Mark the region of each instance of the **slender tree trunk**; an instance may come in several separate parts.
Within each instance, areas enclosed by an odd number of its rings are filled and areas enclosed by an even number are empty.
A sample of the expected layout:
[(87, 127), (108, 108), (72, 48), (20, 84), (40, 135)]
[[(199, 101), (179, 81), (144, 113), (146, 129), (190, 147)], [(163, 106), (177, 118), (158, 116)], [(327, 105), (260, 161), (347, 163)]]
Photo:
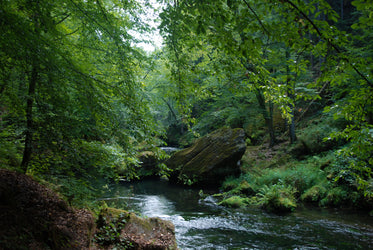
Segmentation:
[(274, 106), (272, 101), (270, 101), (269, 104), (269, 114), (268, 118), (267, 125), (269, 131), (270, 139), (270, 147), (273, 147), (276, 143), (277, 139), (276, 141), (274, 126), (273, 121), (273, 116)]
[[(294, 93), (295, 89), (293, 84), (291, 84), (290, 77), (290, 70), (288, 64), (286, 68), (287, 76), (287, 92), (288, 96), (291, 100), (291, 102), (289, 105), (291, 117), (290, 123), (288, 124), (289, 128), (289, 132), (290, 142), (292, 145), (296, 140), (295, 125), (295, 121), (294, 117), (295, 111), (294, 113), (295, 106), (294, 108), (295, 102)], [(290, 57), (290, 54), (288, 50), (286, 52), (286, 57), (287, 61)]]
[(28, 168), (28, 165), (31, 159), (32, 150), (33, 136), (33, 112), (32, 110), (34, 101), (35, 91), (38, 75), (38, 67), (36, 63), (32, 66), (31, 76), (30, 78), (28, 92), (26, 108), (26, 124), (25, 141), (23, 157), (21, 165), (22, 170), (26, 173)]
[(266, 108), (265, 99), (262, 92), (258, 89), (256, 89), (256, 95), (259, 105), (261, 112), (265, 121), (268, 132), (270, 136), (270, 147), (272, 147), (275, 145), (276, 141), (274, 130), (273, 121), (273, 104), (274, 103), (270, 102), (269, 107), (269, 112)]

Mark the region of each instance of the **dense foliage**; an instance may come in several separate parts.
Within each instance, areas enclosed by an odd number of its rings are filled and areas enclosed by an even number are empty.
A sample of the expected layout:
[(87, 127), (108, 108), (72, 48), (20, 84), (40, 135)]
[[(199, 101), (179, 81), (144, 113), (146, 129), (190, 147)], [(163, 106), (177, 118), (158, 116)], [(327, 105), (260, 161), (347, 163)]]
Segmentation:
[[(176, 90), (182, 89), (184, 95), (178, 96), (180, 113), (191, 118), (185, 121), (188, 125), (196, 123), (193, 129), (198, 132), (206, 132), (205, 128), (224, 125), (245, 127), (251, 143), (258, 144), (266, 141), (257, 139), (264, 135), (260, 128), (266, 127), (264, 134), (269, 136), (268, 140), (270, 147), (283, 140), (283, 135), (287, 134), (291, 143), (295, 142), (297, 138), (296, 128), (310, 139), (318, 138), (318, 144), (313, 145), (305, 136), (298, 143), (303, 144), (302, 154), (319, 153), (323, 151), (333, 149), (339, 157), (340, 172), (334, 180), (348, 182), (352, 188), (357, 188), (370, 198), (372, 194), (372, 122), (372, 50), (370, 40), (372, 33), (371, 10), (372, 4), (366, 1), (342, 1), (338, 4), (333, 1), (252, 1), (248, 0), (236, 1), (169, 1), (163, 12), (161, 28), (167, 45), (165, 49), (169, 63), (170, 81)], [(322, 112), (327, 113), (327, 117), (333, 116), (336, 122), (322, 122), (312, 131), (301, 125), (302, 121), (306, 121)], [(193, 112), (195, 108), (203, 110), (202, 114)], [(202, 103), (205, 110), (199, 108)]]
[[(311, 182), (301, 187), (293, 186), (287, 175), (293, 176), (294, 166), (281, 173), (270, 165), (253, 175), (258, 180), (252, 181), (248, 171), (240, 180), (255, 185), (255, 191), (264, 206), (268, 203), (277, 204), (273, 197), (288, 199), (288, 207), (293, 208), (294, 199), (312, 199), (313, 191), (326, 189), (351, 190), (372, 200), (373, 188), (372, 170), (373, 160), (373, 111), (372, 2), (362, 0), (333, 1), (321, 0), (238, 0), (193, 1), (187, 0), (157, 1), (162, 4), (160, 31), (164, 39), (164, 47), (148, 53), (136, 45), (141, 41), (134, 34), (144, 34), (151, 30), (144, 20), (151, 1), (96, 0), (92, 1), (65, 0), (3, 0), (0, 4), (0, 159), (1, 167), (13, 168), (54, 182), (59, 190), (70, 197), (85, 197), (96, 180), (134, 179), (138, 177), (139, 151), (154, 151), (157, 158), (164, 158), (158, 147), (166, 143), (175, 146), (188, 146), (195, 138), (224, 126), (245, 128), (248, 146), (268, 145), (268, 151), (288, 140), (290, 144), (283, 153), (292, 160), (306, 160), (331, 150), (333, 161), (328, 171), (311, 178)], [(300, 165), (299, 173), (313, 173), (308, 163)], [(317, 200), (324, 204), (330, 203), (327, 190)], [(265, 181), (263, 176), (279, 175), (282, 181)], [(168, 168), (162, 165), (159, 169), (165, 174)]]
[(143, 85), (139, 79), (147, 59), (145, 53), (135, 46), (137, 41), (130, 32), (144, 32), (150, 28), (139, 18), (142, 12), (141, 5), (135, 1), (48, 1), (44, 0), (32, 1), (19, 0), (11, 1), (1, 1), (1, 10), (0, 71), (0, 102), (1, 114), (0, 121), (1, 165), (17, 167), (21, 166), (22, 171), (37, 175), (47, 175), (49, 180), (59, 181), (65, 179), (74, 183), (68, 189), (79, 183), (88, 183), (98, 178), (115, 178), (119, 172), (127, 179), (136, 176), (135, 168), (138, 164), (136, 156), (136, 149), (140, 142), (147, 141), (148, 146), (152, 146), (152, 141), (157, 132), (148, 108), (148, 102), (144, 101)]

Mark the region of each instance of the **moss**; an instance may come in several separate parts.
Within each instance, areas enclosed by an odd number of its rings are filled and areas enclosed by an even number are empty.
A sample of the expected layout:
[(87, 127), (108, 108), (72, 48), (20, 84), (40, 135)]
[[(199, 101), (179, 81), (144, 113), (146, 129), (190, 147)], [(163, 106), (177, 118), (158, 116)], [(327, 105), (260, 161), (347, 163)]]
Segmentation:
[(327, 189), (322, 185), (316, 185), (305, 191), (305, 193), (301, 195), (301, 200), (307, 202), (318, 202), (324, 198), (327, 192)]
[(220, 205), (233, 208), (238, 208), (245, 207), (248, 203), (247, 198), (243, 198), (239, 196), (234, 196), (227, 198), (218, 203), (218, 205)]
[(294, 210), (297, 206), (296, 201), (294, 194), (295, 194), (296, 190), (290, 186), (278, 185), (276, 184), (269, 187), (265, 185), (264, 187), (260, 189), (259, 198), (259, 203), (262, 208), (270, 212), (277, 213), (281, 213), (290, 212)]
[(163, 220), (159, 218), (142, 218), (137, 216), (133, 213), (118, 209), (109, 207), (101, 210), (97, 224), (97, 230), (95, 240), (99, 247), (105, 247), (105, 249), (113, 248), (126, 249), (177, 249), (174, 226), (171, 222)]
[(250, 184), (245, 180), (244, 180), (239, 184), (238, 189), (242, 194), (249, 195), (253, 195), (255, 192), (251, 184)]

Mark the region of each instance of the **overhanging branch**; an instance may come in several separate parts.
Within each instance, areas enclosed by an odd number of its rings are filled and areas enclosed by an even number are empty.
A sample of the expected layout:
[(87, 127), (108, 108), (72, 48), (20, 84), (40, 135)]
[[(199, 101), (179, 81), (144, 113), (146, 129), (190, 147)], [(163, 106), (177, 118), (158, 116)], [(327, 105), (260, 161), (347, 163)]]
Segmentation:
[[(321, 39), (325, 40), (337, 53), (337, 54), (341, 54), (342, 53), (340, 49), (337, 45), (333, 43), (331, 39), (326, 38), (319, 28), (317, 26), (308, 16), (308, 15), (298, 8), (298, 6), (294, 4), (291, 0), (285, 0), (286, 4), (287, 3), (295, 10), (301, 15), (302, 15), (305, 20), (310, 23), (313, 28), (317, 33)], [(349, 59), (344, 57), (341, 57), (341, 59), (346, 61), (360, 77), (366, 81), (371, 87), (373, 87), (373, 83), (361, 72), (359, 70), (355, 65), (353, 65)], [(280, 1), (283, 2), (283, 0)]]

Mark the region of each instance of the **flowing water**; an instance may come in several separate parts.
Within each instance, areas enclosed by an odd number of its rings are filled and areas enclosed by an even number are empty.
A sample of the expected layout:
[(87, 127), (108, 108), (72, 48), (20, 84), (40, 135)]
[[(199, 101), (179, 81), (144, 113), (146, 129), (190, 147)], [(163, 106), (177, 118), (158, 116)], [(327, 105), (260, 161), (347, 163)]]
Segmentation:
[(301, 209), (291, 214), (282, 216), (269, 214), (259, 209), (249, 209), (241, 210), (229, 209), (216, 205), (215, 200), (210, 196), (202, 200), (199, 195), (199, 190), (169, 185), (167, 182), (157, 181), (144, 181), (136, 183), (118, 184), (112, 188), (113, 192), (107, 195), (105, 199), (109, 205), (127, 207), (143, 216), (152, 217), (157, 217), (174, 222), (177, 242), (180, 249), (373, 249), (373, 217), (316, 209)]

